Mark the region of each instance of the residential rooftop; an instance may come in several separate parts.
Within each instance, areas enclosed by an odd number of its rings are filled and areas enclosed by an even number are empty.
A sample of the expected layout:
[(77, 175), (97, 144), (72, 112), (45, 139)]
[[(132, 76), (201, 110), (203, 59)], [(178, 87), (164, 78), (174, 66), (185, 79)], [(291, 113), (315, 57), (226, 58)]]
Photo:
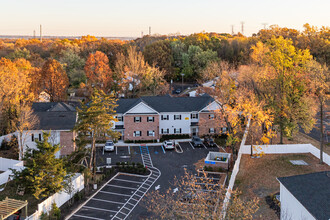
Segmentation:
[(330, 171), (322, 171), (324, 172), (319, 172), (301, 175), (292, 176), (286, 177), (282, 177), (278, 178), (279, 182), (285, 186), (290, 192), (316, 219), (321, 220), (329, 220), (330, 218)]

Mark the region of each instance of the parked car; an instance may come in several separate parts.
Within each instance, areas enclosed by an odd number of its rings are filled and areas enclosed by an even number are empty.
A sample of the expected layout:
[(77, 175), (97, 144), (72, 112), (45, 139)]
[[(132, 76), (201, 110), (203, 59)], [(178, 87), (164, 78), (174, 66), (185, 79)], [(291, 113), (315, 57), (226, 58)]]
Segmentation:
[(205, 137), (203, 143), (205, 146), (210, 147), (215, 147), (216, 145), (216, 144), (213, 139), (214, 138), (209, 137)]
[(174, 149), (174, 143), (171, 141), (164, 141), (163, 145), (165, 149)]
[(203, 145), (202, 140), (197, 136), (193, 136), (192, 139), (192, 144), (194, 147), (198, 147)]
[(176, 94), (180, 94), (181, 93), (181, 89), (179, 88), (175, 90), (175, 92)]
[(108, 140), (108, 142), (107, 140), (104, 147), (104, 151), (114, 151), (115, 149), (114, 144), (112, 140)]

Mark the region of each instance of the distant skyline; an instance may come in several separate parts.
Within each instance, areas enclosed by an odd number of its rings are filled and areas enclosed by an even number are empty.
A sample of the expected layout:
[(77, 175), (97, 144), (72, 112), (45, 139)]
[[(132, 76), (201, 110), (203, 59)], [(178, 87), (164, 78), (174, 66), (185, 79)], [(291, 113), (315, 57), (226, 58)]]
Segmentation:
[(241, 22), (244, 21), (244, 35), (249, 36), (263, 28), (263, 23), (267, 23), (267, 27), (276, 24), (280, 26), (302, 30), (305, 23), (320, 27), (330, 25), (330, 0), (316, 0), (312, 1), (302, 0), (235, 0), (231, 1), (211, 0), (169, 0), (165, 1), (149, 0), (123, 0), (119, 1), (109, 0), (59, 0), (55, 1), (41, 0), (0, 0), (1, 9), (0, 18), (0, 35), (33, 35), (34, 29), (39, 36), (39, 24), (43, 26), (43, 35), (54, 36), (75, 36), (88, 35), (114, 37), (140, 37), (142, 32), (148, 35), (148, 29), (150, 25), (152, 34), (168, 34), (179, 33), (185, 35), (204, 31), (207, 32), (232, 33), (231, 25), (234, 25), (234, 33), (241, 32)]

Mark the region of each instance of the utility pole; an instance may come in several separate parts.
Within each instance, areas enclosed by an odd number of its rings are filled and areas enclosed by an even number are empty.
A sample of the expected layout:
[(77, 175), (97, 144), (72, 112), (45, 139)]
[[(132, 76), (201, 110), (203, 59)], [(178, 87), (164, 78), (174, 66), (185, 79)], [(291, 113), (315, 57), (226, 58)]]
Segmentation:
[(37, 38), (36, 37), (36, 31), (34, 29), (33, 34), (33, 39)]
[(149, 36), (151, 36), (151, 27), (149, 25)]
[(242, 20), (241, 25), (241, 31), (243, 35), (244, 33), (244, 22)]
[(42, 43), (42, 25), (40, 25), (40, 40)]
[(183, 78), (185, 74), (181, 73), (182, 79), (182, 88), (181, 92), (183, 92)]
[(144, 34), (143, 36), (143, 31), (141, 31), (141, 38), (143, 38)]
[(232, 33), (233, 36), (234, 34), (234, 25), (231, 25)]
[(261, 24), (265, 27), (262, 29), (266, 29), (266, 25), (267, 27), (268, 23), (263, 23)]

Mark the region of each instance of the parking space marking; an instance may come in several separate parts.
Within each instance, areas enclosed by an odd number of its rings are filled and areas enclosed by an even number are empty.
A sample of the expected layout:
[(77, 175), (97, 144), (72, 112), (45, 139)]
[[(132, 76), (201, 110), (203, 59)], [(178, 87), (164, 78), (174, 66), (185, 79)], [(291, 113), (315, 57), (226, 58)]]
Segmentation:
[(191, 142), (189, 142), (190, 146), (194, 149), (195, 149), (193, 145), (192, 146)]
[(110, 192), (104, 191), (100, 191), (98, 192), (109, 194), (117, 195), (130, 197), (132, 195), (123, 194)]
[(136, 190), (137, 188), (128, 187), (120, 186), (109, 184), (106, 185), (109, 186), (114, 187), (127, 189)]
[(99, 220), (104, 220), (106, 219), (97, 218), (86, 216), (76, 214), (72, 215), (74, 216), (82, 218), (85, 218)]
[(116, 148), (116, 154), (117, 156), (117, 152), (118, 146), (114, 147)]
[(117, 211), (106, 209), (98, 208), (87, 206), (83, 206), (84, 208), (97, 210), (102, 211), (114, 212), (117, 213)]
[(203, 144), (201, 145), (203, 145), (206, 150), (208, 148)]
[(177, 153), (183, 153), (183, 149), (181, 145), (180, 146), (180, 142), (177, 142), (177, 144), (181, 150), (181, 152), (179, 152), (176, 147), (175, 145), (175, 150)]
[(91, 198), (91, 200), (101, 201), (111, 203), (119, 204), (123, 205), (124, 203), (112, 201), (110, 200), (106, 200), (94, 198)]
[(164, 154), (166, 154), (165, 150), (163, 146), (163, 144), (161, 147), (163, 151)]
[(119, 178), (113, 180), (116, 180), (125, 182), (134, 183), (141, 184), (141, 182), (129, 180), (117, 179)]

